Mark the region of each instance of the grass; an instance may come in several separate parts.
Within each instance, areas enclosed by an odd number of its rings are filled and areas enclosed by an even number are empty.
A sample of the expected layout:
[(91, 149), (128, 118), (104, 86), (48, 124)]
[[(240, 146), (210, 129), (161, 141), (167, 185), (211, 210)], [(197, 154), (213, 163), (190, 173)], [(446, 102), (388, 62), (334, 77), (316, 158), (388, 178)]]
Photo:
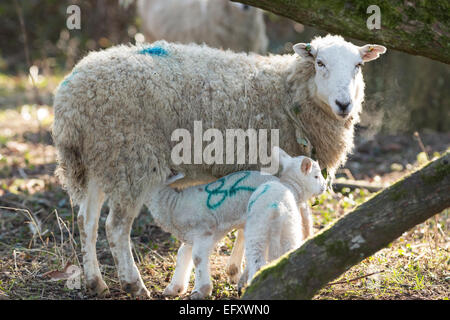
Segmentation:
[[(52, 281), (43, 275), (50, 270), (62, 270), (68, 262), (79, 266), (81, 258), (78, 229), (76, 225), (76, 215), (67, 195), (60, 187), (53, 174), (55, 159), (55, 152), (49, 132), (53, 117), (51, 103), (35, 105), (25, 97), (29, 90), (27, 79), (0, 75), (0, 118), (0, 208), (0, 299), (95, 299), (86, 293), (83, 286), (79, 289), (68, 289), (64, 281)], [(449, 232), (450, 218), (448, 209), (407, 232), (387, 247), (353, 267), (335, 281), (342, 283), (324, 287), (314, 299), (448, 299), (450, 290)], [(144, 281), (154, 299), (166, 299), (161, 294), (173, 274), (179, 241), (155, 226), (147, 210), (143, 208), (140, 216), (136, 219), (131, 236), (133, 243), (133, 254)], [(326, 227), (373, 194), (364, 189), (351, 190), (344, 188), (340, 192), (321, 195), (314, 202), (314, 226), (316, 231)], [(238, 299), (236, 286), (229, 283), (225, 273), (225, 266), (235, 239), (235, 233), (231, 233), (219, 243), (211, 259), (213, 294), (210, 299)], [(108, 209), (104, 207), (101, 215), (97, 251), (103, 276), (111, 291), (111, 299), (133, 299), (120, 289), (114, 264), (106, 239), (104, 226)], [(393, 166), (389, 172), (380, 173), (377, 179), (384, 183), (389, 184), (422, 163), (423, 154), (408, 166)], [(40, 92), (49, 93), (61, 77), (43, 79), (47, 84)], [(444, 143), (438, 151), (444, 150), (449, 146)], [(365, 276), (377, 272), (371, 276)]]

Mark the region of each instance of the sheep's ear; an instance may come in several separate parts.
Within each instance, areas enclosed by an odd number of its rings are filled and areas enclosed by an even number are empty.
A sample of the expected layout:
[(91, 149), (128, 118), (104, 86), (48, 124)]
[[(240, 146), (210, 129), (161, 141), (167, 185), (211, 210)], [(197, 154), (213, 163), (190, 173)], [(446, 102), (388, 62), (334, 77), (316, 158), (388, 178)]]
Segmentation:
[(359, 48), (360, 54), (364, 62), (366, 62), (377, 59), (378, 58), (380, 54), (384, 54), (387, 50), (384, 46), (371, 44), (367, 44)]
[(301, 169), (302, 173), (306, 175), (310, 173), (311, 172), (312, 164), (311, 160), (308, 158), (304, 158), (301, 164)]
[(317, 53), (317, 49), (309, 43), (298, 43), (293, 46), (293, 48), (294, 52), (298, 54), (300, 56), (304, 58), (313, 58), (315, 57)]

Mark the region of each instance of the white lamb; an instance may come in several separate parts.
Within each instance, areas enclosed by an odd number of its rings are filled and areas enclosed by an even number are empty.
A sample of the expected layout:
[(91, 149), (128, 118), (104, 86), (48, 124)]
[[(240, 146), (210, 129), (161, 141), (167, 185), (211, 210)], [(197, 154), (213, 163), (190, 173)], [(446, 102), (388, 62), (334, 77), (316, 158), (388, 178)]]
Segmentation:
[(262, 10), (239, 3), (234, 3), (227, 0), (137, 0), (137, 10), (142, 22), (142, 28), (147, 42), (152, 42), (158, 40), (164, 40), (172, 42), (206, 44), (211, 47), (229, 49), (238, 52), (255, 52), (263, 54), (267, 52), (268, 40)]
[[(214, 127), (224, 136), (227, 129), (279, 129), (280, 146), (288, 153), (294, 155), (310, 155), (313, 149), (321, 168), (327, 168), (331, 175), (346, 159), (353, 146), (354, 125), (358, 123), (364, 97), (364, 83), (361, 68), (361, 64), (375, 59), (386, 50), (383, 46), (371, 45), (357, 46), (345, 41), (341, 36), (316, 37), (310, 44), (294, 44), (295, 54), (264, 56), (225, 51), (204, 46), (175, 44), (162, 41), (144, 46), (116, 46), (103, 51), (91, 53), (80, 61), (58, 87), (54, 100), (53, 138), (57, 152), (58, 165), (57, 174), (75, 204), (81, 206), (78, 215), (86, 288), (101, 297), (109, 292), (101, 274), (95, 249), (101, 205), (107, 198), (110, 210), (106, 223), (106, 231), (122, 288), (135, 296), (149, 296), (133, 258), (130, 239), (130, 230), (148, 191), (164, 182), (172, 171), (183, 173), (187, 178), (196, 179), (204, 173), (219, 178), (236, 171), (261, 169), (259, 164), (250, 164), (245, 153), (245, 164), (207, 163), (172, 163), (171, 153), (177, 142), (170, 139), (175, 129), (183, 128), (192, 133), (195, 120), (202, 120), (203, 131)], [(247, 149), (250, 139), (245, 139)]]
[(301, 157), (292, 158), (282, 150), (278, 149), (280, 163), (282, 168), (278, 179), (264, 183), (255, 190), (249, 200), (245, 228), (245, 254), (247, 266), (239, 284), (239, 290), (246, 282), (249, 283), (257, 271), (268, 262), (278, 258), (287, 252), (299, 247), (307, 237), (304, 228), (310, 226), (309, 216), (305, 222), (298, 207), (307, 205), (307, 200), (324, 192), (326, 188), (326, 181), (323, 177), (318, 163), (306, 157)]
[[(211, 294), (212, 287), (209, 268), (209, 257), (217, 242), (233, 229), (241, 229), (245, 226), (246, 248), (249, 253), (249, 275), (252, 276), (266, 261), (263, 250), (267, 247), (269, 238), (274, 236), (271, 260), (283, 253), (299, 246), (303, 238), (301, 218), (296, 202), (304, 202), (314, 194), (322, 193), (327, 185), (321, 174), (318, 164), (303, 156), (292, 158), (280, 149), (280, 178), (255, 171), (240, 171), (226, 176), (209, 184), (190, 187), (178, 192), (166, 185), (155, 188), (150, 194), (146, 203), (157, 224), (183, 242), (178, 252), (176, 269), (171, 282), (164, 292), (165, 295), (176, 295), (186, 292), (192, 268), (192, 259), (195, 266), (195, 284), (191, 299), (199, 299)], [(274, 151), (275, 158), (279, 149), (275, 146)]]

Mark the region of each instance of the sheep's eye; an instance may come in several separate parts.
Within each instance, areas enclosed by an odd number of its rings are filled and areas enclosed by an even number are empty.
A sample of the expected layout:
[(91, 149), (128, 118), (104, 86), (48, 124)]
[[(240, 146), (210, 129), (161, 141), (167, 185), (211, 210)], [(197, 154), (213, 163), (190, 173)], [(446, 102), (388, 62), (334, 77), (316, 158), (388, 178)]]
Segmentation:
[(362, 67), (362, 63), (358, 63), (355, 67), (356, 69), (360, 69)]
[(317, 61), (317, 65), (320, 67), (324, 67), (325, 65), (322, 61), (318, 60)]
[(320, 177), (316, 176), (314, 177), (317, 179)]

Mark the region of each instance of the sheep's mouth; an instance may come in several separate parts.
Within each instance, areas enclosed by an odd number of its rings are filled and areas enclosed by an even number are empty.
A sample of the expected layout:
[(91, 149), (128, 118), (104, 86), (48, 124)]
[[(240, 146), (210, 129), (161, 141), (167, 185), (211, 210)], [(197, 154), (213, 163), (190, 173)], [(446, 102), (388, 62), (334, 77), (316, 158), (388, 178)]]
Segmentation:
[(343, 119), (346, 119), (349, 115), (349, 113), (345, 112), (340, 112), (336, 114)]

